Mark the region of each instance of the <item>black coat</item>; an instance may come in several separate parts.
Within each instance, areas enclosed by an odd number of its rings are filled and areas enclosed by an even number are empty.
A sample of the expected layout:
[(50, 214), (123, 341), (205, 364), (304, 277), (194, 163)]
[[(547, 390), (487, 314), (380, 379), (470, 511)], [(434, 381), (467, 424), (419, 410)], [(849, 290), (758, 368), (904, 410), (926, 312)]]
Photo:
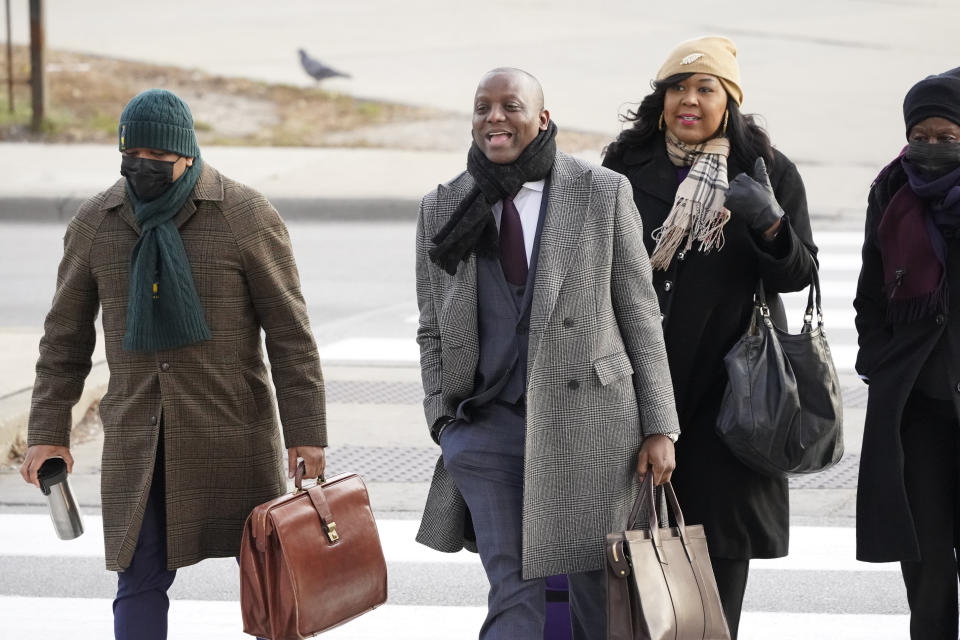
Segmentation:
[[(753, 296), (758, 280), (762, 277), (776, 323), (785, 326), (782, 303), (776, 293), (799, 290), (809, 284), (815, 254), (803, 184), (795, 165), (777, 151), (769, 172), (774, 191), (786, 215), (777, 238), (771, 243), (751, 232), (735, 211), (724, 229), (725, 243), (721, 250), (703, 254), (696, 246), (688, 252), (679, 251), (667, 271), (654, 271), (654, 282), (663, 315), (664, 332), (682, 433), (676, 447), (677, 468), (672, 479), (687, 521), (704, 524), (712, 556), (736, 559), (780, 557), (787, 554), (789, 523), (787, 482), (759, 475), (738, 461), (716, 435), (715, 426), (727, 380), (723, 357), (745, 331), (753, 308)], [(662, 134), (649, 144), (606, 155), (604, 165), (626, 175), (633, 186), (634, 198), (642, 218), (645, 244), (651, 254), (655, 245), (650, 233), (662, 225), (671, 209), (678, 185), (677, 169), (668, 159)], [(731, 161), (727, 164), (729, 180), (745, 169)]]
[(943, 381), (944, 392), (953, 389), (953, 404), (960, 413), (960, 294), (960, 239), (948, 237), (947, 283), (952, 292), (948, 312), (908, 322), (890, 323), (886, 321), (886, 299), (889, 283), (884, 282), (883, 263), (877, 238), (877, 230), (887, 204), (907, 179), (901, 168), (896, 168), (872, 186), (869, 197), (862, 254), (863, 262), (854, 303), (859, 345), (856, 370), (870, 382), (857, 495), (857, 557), (865, 562), (920, 561), (918, 541), (904, 483), (901, 426), (907, 401), (926, 362), (937, 348), (946, 350), (947, 380)]

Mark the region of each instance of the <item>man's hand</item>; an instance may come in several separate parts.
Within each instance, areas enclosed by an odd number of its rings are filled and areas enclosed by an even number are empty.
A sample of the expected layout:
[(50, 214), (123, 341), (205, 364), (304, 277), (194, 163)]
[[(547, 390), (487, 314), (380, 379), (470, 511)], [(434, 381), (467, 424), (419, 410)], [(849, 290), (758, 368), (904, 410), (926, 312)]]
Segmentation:
[(676, 466), (674, 444), (670, 438), (665, 435), (656, 434), (645, 438), (638, 455), (637, 466), (637, 473), (642, 479), (647, 471), (649, 465), (653, 465), (654, 483), (657, 487), (669, 481)]
[(72, 473), (73, 459), (68, 447), (51, 445), (33, 445), (28, 448), (26, 454), (23, 464), (21, 465), (20, 472), (25, 482), (33, 484), (39, 488), (40, 484), (37, 477), (37, 473), (42, 464), (48, 459), (58, 457), (63, 458), (67, 465), (67, 469), (68, 473)]
[(325, 456), (323, 447), (311, 446), (303, 446), (288, 449), (288, 472), (290, 478), (295, 478), (298, 457), (303, 458), (305, 466), (305, 472), (304, 477), (309, 478), (316, 478), (322, 475), (325, 468)]

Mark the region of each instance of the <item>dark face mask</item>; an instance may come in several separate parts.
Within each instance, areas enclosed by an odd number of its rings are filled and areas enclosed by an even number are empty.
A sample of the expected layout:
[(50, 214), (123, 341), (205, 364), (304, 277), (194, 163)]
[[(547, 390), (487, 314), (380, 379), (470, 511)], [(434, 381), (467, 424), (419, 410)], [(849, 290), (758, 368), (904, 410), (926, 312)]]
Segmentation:
[(930, 143), (910, 140), (906, 154), (906, 159), (920, 171), (932, 177), (940, 177), (960, 167), (960, 143)]
[(163, 195), (173, 182), (173, 170), (174, 162), (169, 162), (130, 156), (123, 156), (121, 164), (121, 173), (127, 180), (137, 197), (144, 201), (151, 201)]

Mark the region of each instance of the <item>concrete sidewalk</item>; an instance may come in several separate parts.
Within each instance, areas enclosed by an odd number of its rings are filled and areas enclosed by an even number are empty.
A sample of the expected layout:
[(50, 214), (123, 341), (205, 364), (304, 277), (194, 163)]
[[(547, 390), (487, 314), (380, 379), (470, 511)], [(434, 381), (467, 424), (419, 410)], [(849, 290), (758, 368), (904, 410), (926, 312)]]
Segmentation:
[[(462, 153), (358, 149), (246, 147), (205, 147), (202, 151), (204, 159), (223, 173), (264, 193), (286, 220), (355, 220), (414, 219), (421, 197), (442, 181), (452, 178), (465, 168), (466, 150)], [(120, 154), (114, 145), (0, 143), (0, 222), (64, 222), (70, 219), (83, 200), (104, 190), (120, 177)]]
[[(461, 152), (436, 152), (383, 149), (240, 147), (204, 147), (202, 157), (226, 175), (262, 191), (286, 220), (414, 220), (421, 196), (466, 169), (466, 149)], [(0, 143), (0, 222), (67, 222), (83, 200), (108, 188), (119, 176), (120, 153), (114, 145)], [(862, 229), (867, 190), (879, 167), (868, 165), (827, 165), (801, 161), (797, 163), (806, 185), (810, 212), (815, 227)], [(600, 150), (575, 153), (577, 157), (599, 165), (601, 159)]]

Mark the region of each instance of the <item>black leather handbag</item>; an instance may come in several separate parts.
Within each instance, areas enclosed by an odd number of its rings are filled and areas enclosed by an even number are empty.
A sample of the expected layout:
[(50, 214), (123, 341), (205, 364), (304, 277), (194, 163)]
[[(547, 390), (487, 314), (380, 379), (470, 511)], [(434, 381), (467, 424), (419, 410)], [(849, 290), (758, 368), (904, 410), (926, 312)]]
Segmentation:
[(745, 334), (725, 356), (728, 383), (722, 402), (716, 426), (717, 433), (738, 459), (748, 466), (766, 475), (781, 478), (793, 475), (819, 472), (836, 464), (843, 456), (842, 402), (839, 382), (824, 331), (818, 271), (813, 267), (803, 327), (800, 334), (790, 334), (779, 329), (772, 323), (761, 281), (757, 288), (753, 313)]

